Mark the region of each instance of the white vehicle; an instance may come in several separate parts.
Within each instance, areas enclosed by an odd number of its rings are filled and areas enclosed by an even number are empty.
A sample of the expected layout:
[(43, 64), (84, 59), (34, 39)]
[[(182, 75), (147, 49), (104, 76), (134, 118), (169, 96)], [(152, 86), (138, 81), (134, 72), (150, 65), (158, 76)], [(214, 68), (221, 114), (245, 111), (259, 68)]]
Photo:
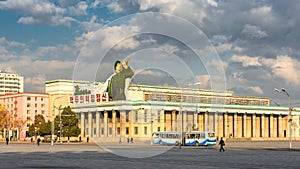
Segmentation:
[[(154, 144), (171, 145), (177, 145), (181, 143), (182, 145), (191, 146), (211, 146), (216, 145), (216, 139), (215, 134), (214, 132), (200, 131), (193, 131), (189, 132), (183, 132), (181, 136), (181, 132), (157, 132), (153, 133), (154, 140), (153, 142)], [(181, 140), (182, 138), (182, 142)]]

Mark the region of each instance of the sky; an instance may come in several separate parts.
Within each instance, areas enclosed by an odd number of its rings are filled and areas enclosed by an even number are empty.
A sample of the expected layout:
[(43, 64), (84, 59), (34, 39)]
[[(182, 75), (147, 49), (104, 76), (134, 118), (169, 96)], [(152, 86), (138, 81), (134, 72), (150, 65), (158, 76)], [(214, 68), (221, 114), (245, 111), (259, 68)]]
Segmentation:
[(273, 88), (284, 88), (290, 96), (292, 106), (300, 106), (300, 43), (300, 17), (298, 13), (300, 6), (297, 0), (281, 1), (255, 0), (238, 1), (234, 0), (91, 0), (84, 1), (75, 0), (0, 0), (0, 70), (16, 73), (24, 76), (25, 92), (45, 92), (45, 80), (66, 79), (98, 81), (104, 82), (114, 71), (113, 66), (116, 60), (124, 61), (129, 55), (129, 65), (134, 69), (135, 75), (132, 79), (132, 83), (152, 85), (189, 87), (218, 90), (232, 90), (236, 96), (247, 96), (266, 97), (271, 99), (271, 105), (287, 105), (287, 93), (278, 93)]

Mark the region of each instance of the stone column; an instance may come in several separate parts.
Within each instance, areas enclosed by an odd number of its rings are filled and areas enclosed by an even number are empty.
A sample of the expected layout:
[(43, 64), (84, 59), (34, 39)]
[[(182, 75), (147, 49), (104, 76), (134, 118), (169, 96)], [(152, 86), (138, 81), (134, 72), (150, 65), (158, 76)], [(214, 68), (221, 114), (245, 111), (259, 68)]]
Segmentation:
[(224, 135), (222, 136), (226, 137), (229, 137), (228, 132), (229, 125), (228, 122), (228, 112), (225, 112), (223, 118), (224, 116), (223, 121), (223, 125)]
[(120, 113), (120, 137), (125, 137), (126, 135), (126, 111), (125, 110), (121, 110)]
[(207, 110), (204, 114), (204, 127), (203, 127), (205, 131), (208, 131), (208, 127), (209, 123), (208, 124), (209, 118)]
[(187, 110), (183, 110), (185, 111), (182, 111), (183, 115), (183, 121), (180, 122), (180, 127), (182, 124), (183, 132), (186, 132), (188, 128), (186, 127), (188, 127), (187, 124), (188, 124), (187, 121)]
[(88, 133), (89, 137), (93, 137), (92, 130), (92, 112), (88, 112)]
[(279, 138), (282, 138), (283, 136), (282, 121), (282, 115), (280, 115), (282, 114), (278, 115), (278, 134)]
[(269, 131), (269, 137), (274, 137), (274, 129), (273, 131), (274, 126), (273, 121), (273, 114), (270, 114), (270, 118)]
[(96, 113), (96, 137), (100, 137), (100, 113), (98, 110)]
[(215, 129), (213, 129), (216, 135), (217, 134), (218, 135), (219, 134), (218, 129), (218, 122), (219, 116), (218, 112), (215, 112), (214, 115), (214, 126), (213, 124), (214, 128)]
[(81, 116), (80, 122), (81, 124), (81, 138), (83, 139), (84, 136), (85, 138), (85, 117), (84, 112), (81, 112), (80, 116)]
[(108, 137), (108, 112), (106, 111), (104, 111), (104, 137)]
[(116, 137), (116, 111), (114, 110), (112, 110), (112, 137)]
[(161, 111), (160, 109), (160, 117), (157, 118), (160, 118), (160, 131), (164, 131), (164, 130), (165, 124), (164, 126), (165, 122), (164, 123), (165, 119), (164, 120), (165, 116), (164, 113), (166, 112), (162, 109)]
[(242, 137), (247, 137), (247, 115), (245, 112), (243, 115), (243, 130)]
[(237, 113), (234, 114), (234, 120), (233, 118), (234, 122), (234, 128), (233, 137), (237, 137), (238, 136), (237, 133), (238, 122), (237, 121)]
[(252, 116), (252, 137), (254, 137), (255, 139), (256, 135), (256, 115), (255, 112)]
[(265, 137), (265, 132), (264, 131), (265, 129), (264, 124), (265, 126), (264, 119), (265, 121), (265, 116), (263, 113), (261, 116), (261, 137)]
[(176, 125), (177, 127), (176, 120), (176, 111), (172, 111), (171, 120), (171, 130), (174, 131), (175, 131)]

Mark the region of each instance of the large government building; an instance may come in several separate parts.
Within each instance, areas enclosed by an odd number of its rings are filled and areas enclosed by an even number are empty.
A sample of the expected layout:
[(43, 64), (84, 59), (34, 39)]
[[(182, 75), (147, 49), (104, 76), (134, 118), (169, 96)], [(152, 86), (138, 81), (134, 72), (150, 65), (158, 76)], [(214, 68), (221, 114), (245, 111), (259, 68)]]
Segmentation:
[(89, 93), (78, 95), (74, 95), (74, 86), (78, 88), (78, 84), (83, 84), (88, 83), (83, 81), (61, 80), (46, 81), (46, 91), (49, 95), (50, 103), (50, 111), (52, 106), (69, 106), (78, 114), (81, 130), (81, 138), (102, 138), (105, 140), (112, 140), (125, 139), (129, 137), (144, 139), (150, 139), (154, 131), (212, 131), (216, 132), (216, 136), (221, 137), (237, 139), (262, 140), (288, 140), (291, 132), (292, 140), (299, 140), (300, 136), (300, 128), (298, 128), (300, 121), (300, 108), (295, 108), (291, 110), (291, 118), (289, 118), (289, 107), (270, 106), (270, 99), (266, 98), (246, 96), (234, 96), (232, 91), (217, 91), (187, 88), (139, 85), (131, 84), (129, 88), (129, 99), (122, 101), (109, 101), (107, 93)]

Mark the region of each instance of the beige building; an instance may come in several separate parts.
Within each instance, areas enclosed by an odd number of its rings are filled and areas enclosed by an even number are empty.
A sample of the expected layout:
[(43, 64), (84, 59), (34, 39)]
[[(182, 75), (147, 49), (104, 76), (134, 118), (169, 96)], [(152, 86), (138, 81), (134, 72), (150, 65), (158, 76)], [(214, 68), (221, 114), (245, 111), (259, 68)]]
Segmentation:
[[(283, 140), (289, 138), (290, 131), (288, 119), (289, 111), (288, 107), (276, 107), (270, 106), (270, 99), (266, 98), (246, 96), (233, 96), (233, 91), (217, 91), (197, 89), (172, 87), (137, 85), (131, 84), (129, 91), (129, 99), (125, 101), (108, 101), (106, 94), (89, 94), (72, 96), (71, 90), (64, 96), (69, 96), (67, 102), (65, 97), (64, 102), (71, 106), (72, 110), (78, 114), (81, 128), (81, 137), (112, 139), (116, 140), (120, 138), (125, 139), (129, 137), (145, 139), (150, 138), (153, 132), (158, 131), (187, 131), (196, 130), (215, 131), (218, 137), (258, 140)], [(292, 138), (299, 140), (300, 136), (299, 121), (300, 109), (296, 108), (292, 111), (291, 132)], [(59, 84), (60, 82), (51, 81), (47, 84)], [(70, 84), (73, 81), (66, 81)], [(58, 103), (52, 104), (59, 106)]]

